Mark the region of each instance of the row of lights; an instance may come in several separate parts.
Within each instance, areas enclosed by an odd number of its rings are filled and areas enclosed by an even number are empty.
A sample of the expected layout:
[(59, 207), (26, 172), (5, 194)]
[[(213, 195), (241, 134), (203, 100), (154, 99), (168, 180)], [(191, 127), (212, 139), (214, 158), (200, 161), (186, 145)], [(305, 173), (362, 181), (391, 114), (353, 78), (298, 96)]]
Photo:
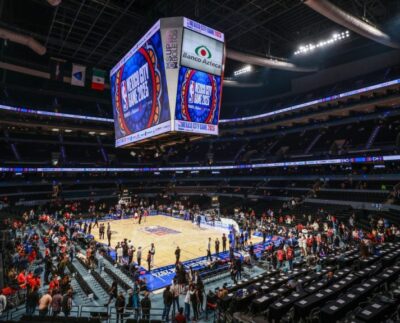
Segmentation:
[(250, 65), (246, 65), (246, 66), (238, 70), (234, 71), (234, 75), (235, 77), (237, 76), (251, 72), (252, 68), (252, 66)]
[(319, 42), (315, 44), (314, 43), (310, 43), (306, 45), (303, 45), (299, 46), (298, 50), (293, 54), (297, 55), (302, 54), (306, 54), (313, 51), (318, 48), (322, 48), (331, 45), (336, 42), (344, 39), (350, 37), (350, 33), (347, 29), (346, 31), (339, 33), (334, 33), (331, 38)]
[[(60, 132), (60, 129), (58, 128), (52, 128), (52, 131), (55, 132)], [(66, 133), (70, 133), (73, 131), (70, 129), (65, 129), (64, 132)], [(96, 133), (95, 131), (91, 131), (87, 133), (89, 133), (89, 135), (95, 135)], [(101, 132), (98, 134), (104, 136), (108, 134), (105, 132)]]

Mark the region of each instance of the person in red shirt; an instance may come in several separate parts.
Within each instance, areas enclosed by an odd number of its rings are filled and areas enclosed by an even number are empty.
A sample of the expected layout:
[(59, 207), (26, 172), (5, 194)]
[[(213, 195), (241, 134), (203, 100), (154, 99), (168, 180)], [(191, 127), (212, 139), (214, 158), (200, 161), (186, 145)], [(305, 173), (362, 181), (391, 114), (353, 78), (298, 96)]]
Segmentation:
[(25, 289), (26, 287), (26, 277), (24, 269), (23, 271), (22, 269), (17, 277), (17, 280), (19, 285), (21, 289)]
[(27, 279), (27, 284), (32, 288), (30, 289), (34, 289), (37, 285), (38, 289), (41, 285), (41, 281), (39, 276), (32, 275), (32, 277), (28, 278)]
[(32, 271), (29, 271), (27, 275), (26, 276), (26, 282), (29, 286), (29, 281), (33, 278), (33, 274)]
[(286, 259), (288, 263), (289, 270), (293, 270), (293, 264), (294, 252), (293, 250), (289, 245), (286, 250)]
[(37, 258), (37, 254), (35, 250), (33, 249), (29, 255), (28, 257), (28, 261), (31, 263)]
[(175, 322), (178, 323), (185, 323), (187, 322), (186, 318), (183, 314), (183, 309), (184, 308), (180, 307), (176, 316), (175, 317)]
[(57, 288), (58, 290), (59, 286), (59, 281), (57, 275), (55, 274), (49, 285), (49, 290), (53, 290)]
[(281, 249), (280, 248), (277, 252), (276, 256), (277, 258), (277, 267), (278, 269), (282, 267), (284, 259), (284, 251)]
[(298, 232), (302, 232), (303, 228), (303, 226), (300, 222), (297, 226), (297, 230)]

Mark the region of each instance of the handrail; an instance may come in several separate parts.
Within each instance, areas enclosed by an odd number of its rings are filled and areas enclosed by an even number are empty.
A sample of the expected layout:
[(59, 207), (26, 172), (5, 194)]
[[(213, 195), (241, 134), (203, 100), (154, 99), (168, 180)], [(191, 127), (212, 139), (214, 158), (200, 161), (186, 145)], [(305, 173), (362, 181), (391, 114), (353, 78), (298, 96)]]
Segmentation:
[[(94, 312), (105, 313), (108, 315), (107, 322), (113, 322), (110, 320), (113, 315), (116, 315), (116, 310), (114, 306), (110, 306), (106, 307), (98, 305), (73, 305), (70, 313), (76, 313), (76, 316), (70, 314), (70, 317), (78, 317), (76, 318), (85, 317), (89, 317), (86, 315)], [(2, 319), (9, 320), (17, 319), (21, 316), (25, 315), (25, 311), (21, 311), (25, 309), (25, 304), (23, 304), (8, 310), (4, 312), (0, 319)], [(149, 320), (162, 317), (163, 308), (154, 308), (152, 307), (150, 311), (150, 316)], [(131, 313), (128, 318), (136, 315), (129, 309), (125, 308), (125, 314)], [(36, 312), (38, 315), (38, 308), (35, 308), (34, 316)], [(51, 312), (50, 310), (49, 315), (50, 317)], [(61, 313), (60, 316), (64, 316)]]

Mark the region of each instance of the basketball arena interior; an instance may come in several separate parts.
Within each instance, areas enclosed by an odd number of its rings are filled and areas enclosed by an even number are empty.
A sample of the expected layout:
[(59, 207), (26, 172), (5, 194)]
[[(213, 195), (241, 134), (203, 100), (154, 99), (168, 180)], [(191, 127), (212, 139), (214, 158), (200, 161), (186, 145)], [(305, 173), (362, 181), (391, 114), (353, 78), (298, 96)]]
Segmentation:
[(264, 323), (273, 322), (400, 322), (400, 117), (400, 15), (400, 0), (0, 0), (0, 322), (207, 322)]

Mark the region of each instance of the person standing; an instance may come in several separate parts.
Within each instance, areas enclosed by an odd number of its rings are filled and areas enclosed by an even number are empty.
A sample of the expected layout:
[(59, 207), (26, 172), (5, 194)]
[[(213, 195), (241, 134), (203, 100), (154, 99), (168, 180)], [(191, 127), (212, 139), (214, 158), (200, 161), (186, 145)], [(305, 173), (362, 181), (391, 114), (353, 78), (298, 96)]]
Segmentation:
[(169, 316), (170, 310), (173, 300), (173, 295), (170, 289), (170, 286), (167, 286), (163, 293), (163, 299), (164, 307), (162, 316), (162, 320), (168, 322), (169, 322)]
[(99, 227), (99, 238), (100, 240), (104, 239), (105, 229), (105, 227), (104, 223), (101, 223)]
[(175, 264), (178, 264), (180, 260), (180, 257), (181, 251), (178, 245), (175, 251), (175, 254), (176, 260)]
[(191, 289), (193, 286), (194, 285), (190, 284), (189, 288), (186, 293), (184, 303), (185, 308), (184, 306), (185, 317), (189, 318), (188, 319), (189, 321), (190, 317), (190, 312), (191, 302), (190, 297)]
[(147, 292), (145, 292), (144, 296), (141, 301), (142, 319), (146, 320), (150, 320), (151, 301), (149, 297), (149, 293)]
[(148, 272), (152, 271), (151, 270), (151, 265), (152, 257), (150, 249), (147, 256)]
[[(6, 308), (7, 306), (7, 299), (5, 295), (3, 293), (2, 289), (0, 289), (0, 316)], [(36, 307), (36, 304), (35, 305)]]
[(101, 274), (104, 266), (104, 251), (100, 249), (97, 251), (98, 255), (97, 260), (98, 258), (97, 268), (100, 274)]
[(123, 262), (123, 248), (122, 246), (118, 246), (120, 247), (116, 249), (117, 257), (119, 265), (120, 264), (124, 263)]
[(141, 266), (142, 250), (141, 246), (139, 246), (137, 252), (137, 263), (139, 267)]
[(108, 247), (112, 246), (111, 245), (111, 238), (112, 234), (111, 230), (107, 230), (107, 233)]
[(131, 264), (133, 260), (134, 252), (134, 250), (132, 246), (128, 248), (128, 264)]
[(201, 216), (199, 215), (197, 215), (197, 219), (196, 217), (198, 227), (200, 228), (201, 222)]
[[(28, 316), (32, 316), (34, 313), (40, 299), (38, 291), (38, 286), (34, 285), (32, 289), (31, 287), (28, 291), (26, 298), (26, 315)], [(0, 315), (1, 313), (1, 300), (0, 302)], [(1, 290), (0, 288), (0, 292), (1, 294)]]
[(59, 316), (57, 315), (61, 312), (62, 306), (62, 300), (63, 298), (59, 290), (60, 289), (55, 289), (54, 292), (51, 303), (52, 315), (54, 317)]
[(263, 244), (265, 244), (267, 235), (267, 231), (265, 227), (263, 227), (262, 230), (262, 234)]
[(154, 262), (155, 252), (155, 248), (154, 243), (151, 243), (150, 253), (151, 255), (151, 266), (154, 267)]
[(133, 308), (135, 312), (135, 319), (138, 319), (139, 315), (140, 299), (139, 292), (140, 294), (140, 288), (138, 280), (135, 280), (133, 287), (132, 294), (132, 302)]
[(176, 276), (173, 280), (173, 284), (171, 286), (171, 291), (173, 296), (173, 300), (172, 315), (175, 316), (176, 312), (179, 310), (180, 306), (179, 302), (180, 288)]
[(211, 240), (210, 236), (208, 240), (207, 251), (207, 255), (206, 257), (208, 261), (210, 258), (210, 261), (212, 261), (211, 250)]
[(255, 259), (256, 261), (256, 256), (254, 250), (254, 246), (250, 240), (249, 251), (250, 258), (251, 260)]
[(118, 297), (118, 286), (116, 281), (113, 281), (113, 282), (108, 292), (109, 296), (109, 301), (103, 306), (108, 306), (111, 302), (111, 300)]
[(222, 248), (224, 253), (227, 249), (226, 250), (227, 244), (227, 238), (225, 234), (226, 233), (223, 233), (222, 240)]
[(74, 258), (75, 252), (75, 248), (74, 244), (70, 242), (69, 245), (69, 250), (70, 262), (72, 262)]
[(197, 321), (198, 319), (198, 305), (199, 301), (198, 296), (198, 289), (193, 286), (190, 292), (190, 301), (192, 306), (193, 312), (193, 321)]
[(292, 246), (288, 246), (286, 250), (286, 259), (288, 263), (288, 266), (289, 270), (293, 270), (293, 263), (294, 253), (292, 248), (290, 247)]
[(70, 288), (64, 296), (63, 295), (62, 304), (62, 310), (66, 318), (67, 317), (71, 314), (70, 313), (72, 308), (72, 291)]
[(116, 299), (115, 305), (117, 317), (116, 322), (119, 323), (119, 322), (123, 323), (124, 318), (123, 320), (125, 305), (125, 298), (121, 290), (118, 295)]
[(39, 301), (39, 316), (44, 317), (48, 314), (49, 307), (52, 301), (52, 299), (51, 292), (49, 291), (41, 297)]
[(216, 238), (215, 243), (215, 251), (217, 258), (219, 255), (220, 242), (218, 238)]
[(142, 219), (143, 215), (143, 211), (139, 211), (139, 221), (138, 222), (140, 226)]
[(282, 267), (284, 258), (284, 252), (281, 247), (280, 250), (279, 248), (276, 255), (277, 261), (277, 268), (280, 269)]
[(99, 227), (98, 220), (98, 215), (96, 215), (95, 220), (95, 224), (94, 222), (93, 228), (97, 226), (98, 227)]

